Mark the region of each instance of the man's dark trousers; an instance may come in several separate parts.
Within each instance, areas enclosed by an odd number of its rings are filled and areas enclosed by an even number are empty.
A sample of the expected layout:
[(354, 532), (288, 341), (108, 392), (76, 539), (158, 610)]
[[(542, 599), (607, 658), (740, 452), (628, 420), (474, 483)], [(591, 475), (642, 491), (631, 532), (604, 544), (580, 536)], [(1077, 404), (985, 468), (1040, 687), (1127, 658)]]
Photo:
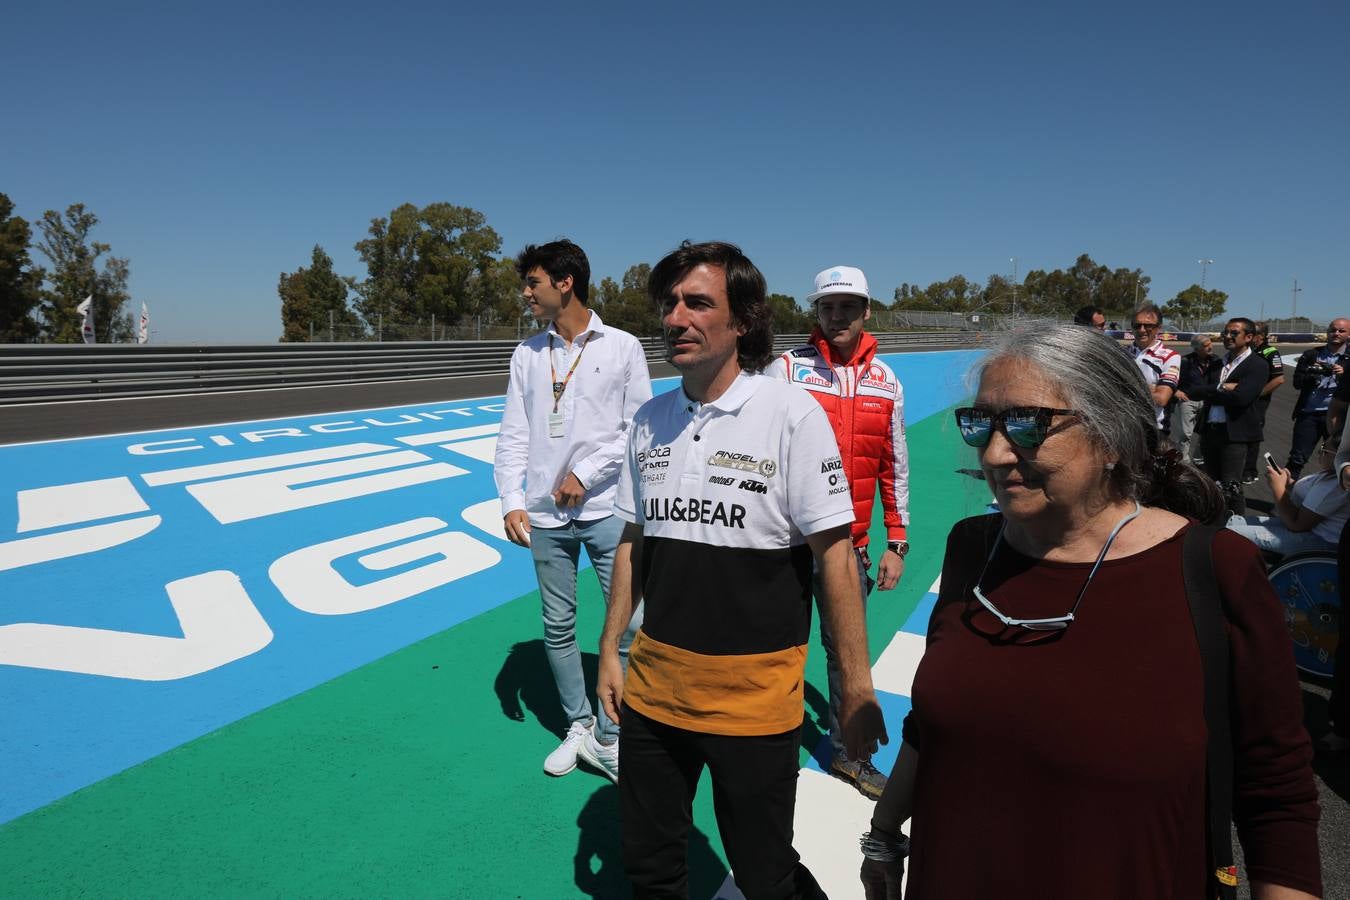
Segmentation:
[(1205, 423), (1201, 428), (1201, 451), (1204, 461), (1204, 471), (1218, 483), (1224, 494), (1227, 509), (1231, 514), (1244, 515), (1246, 507), (1241, 481), (1249, 443), (1229, 440), (1226, 423)]
[(634, 888), (634, 898), (688, 898), (688, 835), (692, 825), (692, 802), (703, 767), (710, 769), (715, 813), (722, 841), (737, 884), (748, 900), (767, 898), (822, 898), (826, 896), (792, 847), (794, 809), (799, 765), (800, 729), (772, 736), (727, 736), (697, 733), (658, 722), (622, 705), (619, 790), (624, 864)]

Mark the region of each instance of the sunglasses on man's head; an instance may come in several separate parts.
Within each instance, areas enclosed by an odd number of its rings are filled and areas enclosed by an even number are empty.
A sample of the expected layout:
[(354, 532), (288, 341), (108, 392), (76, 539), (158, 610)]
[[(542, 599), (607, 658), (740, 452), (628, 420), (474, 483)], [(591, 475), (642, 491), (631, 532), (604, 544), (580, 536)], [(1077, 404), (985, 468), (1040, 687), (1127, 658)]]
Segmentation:
[(1031, 406), (1014, 407), (998, 412), (972, 407), (959, 408), (955, 410), (955, 417), (962, 439), (967, 445), (978, 448), (987, 446), (995, 430), (1001, 429), (1011, 443), (1025, 449), (1035, 448), (1044, 442), (1055, 415), (1080, 415), (1076, 410)]

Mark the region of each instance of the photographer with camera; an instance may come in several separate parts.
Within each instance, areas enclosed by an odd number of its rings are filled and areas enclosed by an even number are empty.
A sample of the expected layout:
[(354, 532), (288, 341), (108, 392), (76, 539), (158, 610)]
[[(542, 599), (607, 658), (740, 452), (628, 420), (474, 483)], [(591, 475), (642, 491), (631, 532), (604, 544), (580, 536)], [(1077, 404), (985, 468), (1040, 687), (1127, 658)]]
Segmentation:
[(1296, 481), (1313, 450), (1328, 435), (1327, 416), (1332, 396), (1344, 378), (1345, 370), (1344, 366), (1346, 343), (1350, 336), (1350, 319), (1336, 318), (1327, 328), (1327, 342), (1325, 346), (1304, 351), (1298, 359), (1293, 379), (1293, 386), (1300, 391), (1293, 413), (1294, 424), (1290, 450), (1286, 467)]

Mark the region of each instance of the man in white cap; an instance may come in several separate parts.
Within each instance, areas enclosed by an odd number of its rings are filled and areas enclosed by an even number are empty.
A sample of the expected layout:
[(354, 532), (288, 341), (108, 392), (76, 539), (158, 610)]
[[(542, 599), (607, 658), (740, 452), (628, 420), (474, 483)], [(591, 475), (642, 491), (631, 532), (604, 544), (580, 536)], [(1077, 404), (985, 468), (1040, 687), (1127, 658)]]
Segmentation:
[[(817, 321), (808, 344), (785, 352), (765, 372), (808, 391), (823, 407), (831, 423), (840, 451), (843, 478), (851, 485), (855, 516), (852, 537), (864, 602), (874, 583), (870, 573), (869, 532), (876, 493), (880, 489), (887, 545), (878, 562), (875, 584), (882, 590), (891, 590), (899, 582), (908, 548), (908, 461), (904, 430), (903, 389), (892, 369), (877, 357), (877, 341), (863, 328), (870, 315), (870, 297), (864, 272), (854, 267), (838, 266), (819, 272), (807, 300), (814, 305)], [(849, 782), (874, 801), (879, 797), (887, 779), (866, 759), (852, 759), (845, 753), (838, 717), (840, 698), (840, 676), (833, 638), (822, 615), (821, 636), (826, 655), (830, 697), (829, 730), (833, 752), (830, 773)], [(822, 591), (817, 578), (815, 593), (819, 599)]]

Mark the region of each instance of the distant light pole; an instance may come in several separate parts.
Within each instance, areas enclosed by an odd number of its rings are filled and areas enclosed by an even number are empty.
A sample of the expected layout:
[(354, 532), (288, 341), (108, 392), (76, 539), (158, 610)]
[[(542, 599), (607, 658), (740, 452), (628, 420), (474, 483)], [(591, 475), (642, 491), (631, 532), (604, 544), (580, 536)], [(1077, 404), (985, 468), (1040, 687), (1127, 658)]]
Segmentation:
[(1202, 304), (1206, 298), (1205, 285), (1208, 265), (1215, 263), (1213, 259), (1200, 259), (1196, 261), (1202, 266), (1201, 292), (1200, 301)]
[(1297, 295), (1302, 289), (1298, 287), (1298, 282), (1295, 276), (1293, 283), (1293, 288), (1291, 294), (1292, 301), (1291, 306), (1291, 318), (1297, 318)]
[(1017, 257), (1011, 257), (1010, 261), (1013, 265), (1012, 288), (1012, 297), (1013, 313), (1015, 317), (1018, 312), (1017, 296), (1018, 274), (1018, 266)]

